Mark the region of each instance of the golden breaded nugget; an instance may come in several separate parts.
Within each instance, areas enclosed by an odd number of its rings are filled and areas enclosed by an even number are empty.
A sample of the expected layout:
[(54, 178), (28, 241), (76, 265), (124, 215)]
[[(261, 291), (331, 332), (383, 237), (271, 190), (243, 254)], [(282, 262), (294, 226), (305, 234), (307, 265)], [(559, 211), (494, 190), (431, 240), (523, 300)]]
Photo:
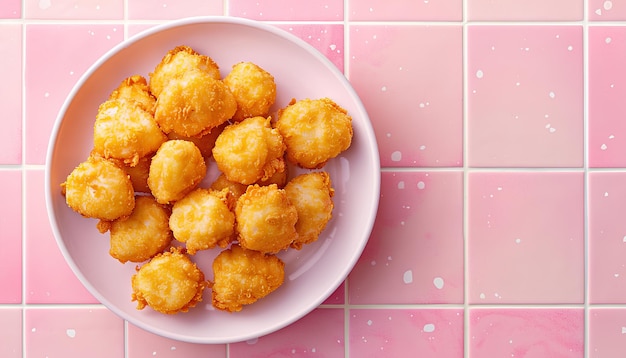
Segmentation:
[(132, 100), (142, 109), (154, 115), (154, 111), (156, 102), (156, 98), (152, 94), (145, 78), (140, 75), (134, 75), (123, 80), (121, 84), (111, 93), (109, 99), (118, 99), (122, 98)]
[(200, 136), (188, 137), (179, 135), (173, 132), (167, 134), (169, 139), (178, 139), (187, 140), (193, 142), (198, 148), (205, 159), (211, 158), (212, 154), (212, 150), (215, 144), (216, 139), (222, 131), (228, 124), (226, 121), (225, 123), (217, 127), (212, 129), (210, 133)]
[(137, 272), (131, 277), (132, 293), (131, 300), (137, 302), (137, 309), (141, 310), (147, 306), (158, 312), (169, 314), (174, 314), (187, 311), (201, 301), (203, 292), (208, 285), (203, 273), (180, 248), (173, 247), (169, 251), (157, 255), (144, 265), (137, 268)]
[(241, 62), (233, 65), (230, 73), (223, 80), (235, 97), (237, 104), (237, 110), (233, 116), (233, 121), (241, 121), (247, 118), (259, 116), (268, 117), (270, 107), (273, 105), (276, 99), (276, 85), (272, 75), (257, 65), (251, 62)]
[(234, 239), (235, 216), (232, 210), (234, 202), (229, 190), (216, 191), (202, 188), (197, 188), (178, 201), (174, 203), (169, 221), (169, 227), (173, 232), (175, 239), (186, 244), (187, 253), (194, 255), (197, 251), (209, 249), (218, 246), (224, 248)]
[(162, 143), (166, 141), (167, 137), (156, 124), (152, 115), (138, 106), (134, 101), (128, 99), (120, 98), (108, 100), (100, 105), (94, 126), (94, 152), (105, 158), (112, 158), (122, 160), (131, 166), (136, 165), (141, 157), (156, 151)]
[(212, 288), (212, 305), (221, 310), (232, 312), (241, 311), (244, 305), (249, 305), (266, 296), (280, 287), (284, 281), (284, 263), (277, 256), (264, 254), (259, 252), (245, 249), (237, 245), (233, 245), (230, 249), (222, 251), (213, 261), (214, 281)]
[(189, 137), (196, 136), (203, 136), (230, 119), (237, 109), (237, 104), (233, 95), (222, 81), (214, 79), (204, 72), (195, 70), (186, 72), (181, 76), (171, 80), (158, 97), (154, 116), (156, 122), (165, 133), (173, 132), (181, 136)]
[(239, 199), (240, 196), (244, 194), (248, 186), (248, 185), (243, 184), (236, 182), (228, 180), (222, 172), (211, 184), (210, 189), (217, 190), (228, 189), (232, 195), (235, 201)]
[(65, 196), (67, 205), (84, 217), (95, 218), (106, 221), (111, 221), (130, 215), (135, 205), (135, 198), (132, 183), (125, 171), (112, 162), (100, 157), (90, 156), (87, 160), (79, 164), (68, 176), (62, 185), (62, 192)]
[(162, 59), (153, 72), (149, 75), (150, 79), (149, 86), (153, 95), (158, 97), (164, 88), (168, 85), (169, 81), (180, 77), (188, 71), (199, 70), (206, 73), (213, 79), (218, 80), (221, 78), (218, 65), (209, 57), (198, 53), (188, 46), (181, 45), (176, 47), (168, 52)]
[(270, 118), (260, 117), (253, 117), (227, 126), (216, 140), (213, 150), (213, 157), (219, 169), (229, 180), (245, 184), (252, 184), (260, 180), (266, 180), (278, 172), (285, 170), (284, 154), (285, 148), (281, 135), (276, 129), (271, 128)]
[(345, 110), (328, 98), (320, 99), (305, 99), (298, 101), (294, 100), (285, 108), (279, 110), (278, 117), (275, 125), (283, 137), (287, 148), (287, 160), (304, 168), (315, 169), (323, 167), (328, 160), (335, 157), (345, 150), (350, 146), (353, 134), (352, 120)]
[(137, 196), (135, 200), (135, 208), (128, 218), (115, 220), (110, 225), (110, 255), (118, 260), (122, 263), (129, 261), (134, 262), (142, 262), (149, 259), (167, 248), (172, 240), (172, 233), (169, 227), (168, 222), (170, 213), (168, 208), (156, 202), (154, 198), (150, 196)]
[(298, 213), (298, 220), (295, 226), (298, 233), (298, 237), (290, 246), (299, 250), (303, 245), (311, 243), (317, 240), (320, 234), (324, 229), (332, 217), (332, 212), (334, 205), (332, 198), (334, 194), (329, 174), (325, 172), (312, 172), (300, 175), (290, 180), (284, 188), (290, 201), (295, 205)]
[(184, 140), (169, 140), (164, 143), (153, 157), (150, 166), (148, 180), (148, 185), (152, 194), (160, 204), (167, 204), (183, 198), (186, 194), (195, 189), (205, 176), (207, 168), (204, 158), (194, 143)]
[(248, 187), (245, 193), (238, 200), (235, 208), (236, 220), (236, 226), (239, 244), (245, 248), (266, 253), (275, 253), (288, 248), (297, 238), (295, 226), (298, 219), (297, 209), (289, 200), (284, 190), (279, 188), (274, 184), (267, 186), (260, 186), (255, 184)]

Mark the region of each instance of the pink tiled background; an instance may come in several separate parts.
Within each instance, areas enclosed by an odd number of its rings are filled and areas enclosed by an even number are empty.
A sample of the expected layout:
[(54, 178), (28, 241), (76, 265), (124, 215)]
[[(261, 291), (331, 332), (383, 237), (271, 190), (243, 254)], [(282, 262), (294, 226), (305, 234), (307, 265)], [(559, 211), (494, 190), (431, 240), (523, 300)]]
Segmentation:
[[(3, 0), (0, 5), (0, 107), (2, 111), (0, 142), (0, 357), (225, 357), (399, 357), (486, 358), (499, 357), (614, 358), (626, 356), (626, 66), (626, 0), (321, 0), (282, 2), (271, 0)], [(74, 276), (58, 250), (47, 219), (43, 191), (45, 156), (51, 128), (65, 97), (88, 66), (111, 47), (146, 28), (173, 19), (197, 15), (238, 16), (268, 22), (307, 41), (329, 58), (351, 81), (370, 114), (380, 151), (382, 182), (379, 212), (369, 243), (347, 281), (318, 308), (294, 324), (267, 336), (228, 345), (198, 345), (161, 338), (123, 321), (97, 302)]]

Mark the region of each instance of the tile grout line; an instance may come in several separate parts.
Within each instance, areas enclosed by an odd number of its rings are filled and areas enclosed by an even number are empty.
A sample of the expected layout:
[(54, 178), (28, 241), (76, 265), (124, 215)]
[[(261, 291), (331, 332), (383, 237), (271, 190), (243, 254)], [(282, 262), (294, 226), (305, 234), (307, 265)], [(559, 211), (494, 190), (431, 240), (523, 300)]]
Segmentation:
[(26, 342), (26, 310), (27, 306), (26, 301), (27, 294), (26, 289), (26, 279), (27, 275), (26, 264), (26, 233), (27, 229), (26, 220), (26, 211), (27, 207), (26, 194), (26, 176), (24, 168), (26, 163), (25, 157), (26, 151), (26, 114), (27, 110), (26, 103), (26, 65), (27, 37), (26, 31), (27, 25), (24, 20), (25, 14), (25, 4), (22, 0), (21, 9), (21, 16), (19, 21), (21, 28), (21, 43), (22, 47), (21, 52), (21, 95), (22, 95), (21, 102), (21, 154), (20, 163), (21, 181), (21, 231), (20, 235), (21, 241), (21, 286), (21, 303), (20, 303), (22, 323), (21, 331), (22, 355), (25, 357), (28, 349)]
[(589, 341), (589, 335), (590, 331), (589, 326), (589, 258), (589, 207), (588, 195), (589, 181), (589, 147), (588, 143), (589, 135), (589, 107), (588, 103), (589, 93), (589, 40), (588, 36), (589, 22), (589, 0), (583, 0), (583, 7), (582, 44), (583, 79), (583, 125), (583, 168), (584, 168), (583, 181), (583, 273), (583, 356), (588, 357), (590, 352)]
[(463, 227), (462, 231), (463, 247), (463, 291), (463, 354), (465, 358), (469, 358), (470, 354), (469, 348), (470, 336), (469, 293), (469, 221), (468, 192), (469, 186), (468, 182), (469, 172), (469, 159), (468, 150), (469, 146), (468, 121), (468, 92), (469, 94), (468, 55), (469, 50), (468, 41), (468, 0), (463, 0), (462, 9), (462, 101), (463, 145), (462, 143), (463, 153), (463, 201), (462, 212)]

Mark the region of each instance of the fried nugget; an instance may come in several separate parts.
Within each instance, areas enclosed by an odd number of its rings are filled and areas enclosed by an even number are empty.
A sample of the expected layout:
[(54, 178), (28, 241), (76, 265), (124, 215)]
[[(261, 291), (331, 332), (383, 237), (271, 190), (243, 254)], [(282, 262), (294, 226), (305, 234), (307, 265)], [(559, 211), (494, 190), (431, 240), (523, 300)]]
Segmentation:
[(296, 249), (300, 249), (302, 245), (311, 243), (317, 240), (320, 234), (324, 229), (332, 217), (332, 212), (334, 205), (332, 198), (334, 194), (329, 174), (325, 172), (312, 172), (299, 175), (288, 182), (284, 189), (289, 199), (296, 207), (298, 214), (298, 220), (295, 225), (298, 237), (290, 246)]
[(290, 202), (284, 189), (280, 189), (274, 184), (267, 186), (260, 186), (255, 184), (248, 187), (245, 193), (238, 200), (235, 208), (236, 222), (236, 228), (239, 243), (242, 247), (264, 253), (276, 253), (289, 247), (297, 238), (297, 232), (295, 226), (298, 219), (297, 208)]
[(178, 139), (187, 140), (193, 142), (198, 148), (205, 159), (211, 158), (212, 154), (212, 150), (215, 144), (216, 139), (229, 122), (225, 122), (225, 123), (217, 127), (212, 129), (210, 133), (200, 136), (188, 137), (179, 135), (173, 132), (167, 134), (168, 139)]
[(197, 251), (209, 249), (218, 246), (224, 248), (234, 239), (234, 232), (235, 216), (232, 210), (234, 203), (233, 198), (228, 189), (217, 191), (201, 188), (197, 188), (178, 201), (174, 203), (169, 221), (169, 226), (173, 232), (175, 239), (186, 244), (187, 253), (194, 255)]
[(229, 180), (245, 184), (253, 184), (260, 180), (266, 180), (276, 173), (285, 170), (284, 154), (285, 145), (279, 132), (271, 127), (270, 118), (260, 117), (253, 117), (233, 124), (225, 128), (216, 141), (213, 151), (213, 156), (219, 169)]
[(137, 302), (137, 309), (141, 310), (147, 306), (158, 312), (169, 314), (176, 314), (180, 312), (186, 312), (202, 300), (203, 291), (208, 285), (203, 273), (180, 248), (172, 247), (169, 251), (157, 255), (141, 267), (137, 267), (137, 272), (131, 277), (132, 293), (131, 300)]
[(72, 171), (61, 185), (68, 206), (83, 216), (90, 218), (95, 218), (106, 221), (111, 221), (130, 215), (135, 205), (135, 198), (132, 183), (125, 171), (112, 162), (100, 157), (90, 156), (87, 160), (81, 163)]
[(108, 100), (99, 106), (94, 127), (94, 152), (105, 158), (119, 159), (132, 166), (136, 165), (140, 159), (148, 154), (156, 151), (162, 143), (166, 141), (167, 137), (156, 124), (152, 115), (140, 107), (133, 100), (122, 98)]
[(241, 311), (244, 305), (249, 305), (266, 296), (280, 287), (284, 281), (284, 263), (277, 256), (264, 254), (259, 252), (245, 249), (237, 245), (233, 245), (230, 249), (222, 251), (213, 261), (214, 281), (212, 288), (212, 305), (218, 309), (233, 312)]
[(135, 192), (150, 193), (150, 189), (147, 183), (152, 156), (149, 154), (139, 159), (135, 166), (131, 166), (127, 164), (123, 164), (123, 168), (127, 173), (130, 177)]
[(183, 73), (180, 77), (170, 80), (167, 86), (163, 88), (157, 99), (155, 113), (155, 121), (165, 133), (173, 132), (181, 136), (191, 137), (204, 135), (211, 132), (215, 128), (230, 119), (237, 109), (237, 104), (233, 95), (223, 82), (215, 79), (205, 72), (194, 70)]
[(236, 64), (232, 67), (231, 71), (223, 80), (234, 95), (237, 102), (237, 110), (233, 116), (233, 121), (241, 121), (246, 118), (261, 116), (265, 117), (269, 115), (269, 110), (276, 100), (276, 86), (274, 78), (271, 74), (252, 62), (241, 62)]
[(184, 140), (170, 140), (163, 143), (151, 160), (148, 179), (147, 182), (152, 194), (160, 204), (167, 204), (183, 198), (186, 194), (195, 189), (205, 176), (207, 168), (205, 161), (196, 145), (191, 142)]
[(157, 203), (153, 197), (149, 196), (137, 196), (135, 200), (135, 208), (129, 217), (122, 220), (119, 219), (114, 221), (110, 224), (110, 255), (122, 263), (129, 261), (134, 262), (142, 262), (149, 259), (167, 248), (172, 240), (172, 233), (169, 227), (168, 222), (170, 213), (168, 208), (163, 205)]
[(208, 56), (200, 54), (188, 46), (181, 45), (176, 47), (168, 52), (162, 59), (153, 72), (149, 74), (150, 80), (149, 86), (153, 95), (158, 97), (171, 80), (178, 78), (189, 71), (198, 70), (207, 73), (212, 79), (219, 80), (221, 77), (218, 65)]
[(118, 99), (122, 98), (134, 101), (140, 108), (154, 115), (154, 111), (156, 102), (156, 98), (152, 94), (145, 78), (140, 75), (133, 75), (123, 80), (121, 84), (111, 93), (109, 99)]
[(214, 190), (218, 190), (228, 189), (235, 201), (238, 200), (240, 196), (244, 194), (248, 186), (248, 185), (243, 184), (236, 182), (228, 180), (225, 175), (222, 173), (211, 183), (210, 188)]
[(275, 126), (283, 137), (287, 148), (287, 160), (303, 168), (316, 169), (323, 167), (328, 160), (337, 156), (351, 145), (353, 133), (352, 120), (347, 111), (328, 98), (320, 99), (304, 99), (297, 102), (294, 98), (288, 106), (279, 111)]

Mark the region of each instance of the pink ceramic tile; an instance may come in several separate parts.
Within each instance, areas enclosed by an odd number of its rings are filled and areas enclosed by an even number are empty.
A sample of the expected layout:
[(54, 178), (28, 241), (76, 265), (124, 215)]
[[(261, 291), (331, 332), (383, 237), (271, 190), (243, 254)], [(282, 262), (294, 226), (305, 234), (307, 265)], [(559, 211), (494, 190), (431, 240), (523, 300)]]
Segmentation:
[(3, 322), (0, 326), (0, 356), (4, 358), (23, 358), (22, 345), (22, 309), (6, 308), (0, 308), (0, 322)]
[(584, 299), (584, 215), (583, 211), (584, 189), (583, 172), (521, 172), (497, 173), (473, 172), (469, 175), (468, 203), (469, 303), (495, 303), (499, 304), (514, 303), (538, 304), (561, 303), (582, 303)]
[(343, 25), (324, 24), (278, 24), (277, 26), (300, 38), (311, 45), (328, 58), (342, 72), (344, 68), (344, 29)]
[(587, 357), (592, 358), (622, 358), (626, 349), (626, 339), (624, 339), (626, 335), (626, 310), (622, 308), (590, 308), (589, 313), (588, 325), (589, 327), (589, 336), (588, 353)]
[(623, 119), (626, 114), (626, 102), (622, 99), (626, 98), (626, 71), (623, 65), (626, 60), (626, 28), (619, 26), (591, 26), (589, 30), (589, 99), (588, 150), (589, 167), (622, 167), (626, 166), (626, 139), (626, 123)]
[(359, 261), (349, 277), (348, 285), (349, 291), (348, 298), (352, 304), (463, 303), (463, 177), (462, 172), (382, 172), (381, 197), (378, 214), (372, 235)]
[(165, 358), (208, 357), (215, 358), (226, 357), (226, 345), (214, 344), (216, 345), (202, 344), (195, 344), (173, 340), (159, 336), (143, 330), (129, 323), (127, 326), (127, 358), (154, 357)]
[(30, 303), (97, 303), (96, 299), (88, 292), (73, 273), (64, 259), (57, 245), (48, 220), (45, 204), (44, 191), (44, 173), (41, 169), (40, 170), (26, 171), (25, 189), (26, 195), (25, 202), (26, 226), (25, 241), (26, 239), (25, 256), (26, 293), (25, 302)]
[[(373, 123), (377, 138), (382, 166), (462, 166), (463, 129), (462, 99), (462, 28), (458, 26), (375, 26), (355, 25), (350, 27), (350, 40), (349, 44), (350, 58), (348, 77), (363, 101)], [(419, 53), (429, 55), (417, 56), (415, 52), (407, 51), (407, 46), (419, 49)]]
[(294, 323), (276, 332), (256, 339), (229, 345), (229, 358), (251, 358), (274, 357), (340, 357), (344, 355), (344, 309), (321, 308), (313, 311)]
[(346, 291), (345, 283), (342, 283), (335, 291), (335, 292), (328, 297), (323, 303), (323, 304), (328, 305), (337, 305), (344, 304), (345, 302), (345, 289)]
[(463, 311), (459, 309), (351, 309), (350, 314), (350, 326), (349, 330), (350, 338), (349, 352), (351, 357), (421, 357), (460, 358), (464, 357), (464, 347), (463, 340), (464, 324)]
[(470, 166), (549, 167), (581, 167), (583, 163), (583, 58), (582, 26), (470, 26), (468, 30), (468, 153)]
[(32, 19), (117, 19), (121, 20), (123, 18), (124, 4), (123, 0), (30, 0), (24, 2), (25, 18)]
[(14, 24), (0, 24), (0, 54), (3, 64), (0, 68), (0, 74), (3, 84), (0, 88), (0, 106), (3, 110), (3, 126), (0, 132), (0, 164), (20, 164), (22, 159), (22, 86), (22, 26)]
[(284, 2), (272, 0), (230, 0), (228, 3), (228, 15), (248, 18), (258, 20), (286, 20), (293, 21), (310, 20), (333, 21), (342, 21), (344, 16), (343, 14), (344, 4), (343, 0), (313, 0), (298, 2)]
[(626, 303), (626, 262), (624, 258), (626, 254), (626, 223), (622, 215), (626, 210), (626, 203), (624, 199), (626, 195), (626, 173), (601, 173), (595, 172), (589, 174), (588, 204), (589, 230), (588, 235), (589, 299), (590, 303)]
[(523, 1), (511, 0), (468, 0), (467, 4), (468, 10), (468, 17), (470, 21), (483, 20), (487, 21), (500, 20), (550, 20), (563, 21), (582, 20), (583, 16), (583, 0), (527, 0)]
[(98, 58), (115, 45), (123, 40), (123, 25), (26, 25), (26, 74), (25, 78), (26, 94), (26, 162), (30, 164), (43, 164), (51, 129), (58, 113), (69, 92), (82, 75)]
[(82, 357), (99, 358), (124, 357), (124, 322), (105, 308), (79, 308), (67, 309), (61, 308), (51, 309), (27, 308), (25, 314), (25, 328), (24, 332), (26, 345), (25, 358), (46, 357)]
[(128, 18), (132, 20), (141, 19), (173, 19), (193, 16), (224, 15), (224, 1), (220, 0), (178, 0), (174, 1), (170, 0), (161, 0), (157, 1), (149, 0), (127, 0)]
[(391, 0), (352, 0), (347, 2), (348, 4), (350, 20), (357, 21), (378, 21), (382, 20), (395, 21), (427, 20), (428, 21), (458, 21), (462, 20), (463, 12), (463, 0), (453, 0), (431, 1), (427, 0), (419, 1)]
[(555, 358), (582, 358), (584, 354), (584, 311), (580, 309), (546, 309), (537, 308), (533, 309), (471, 309), (469, 327), (469, 354), (471, 358), (516, 357), (534, 358), (546, 357)]
[(626, 20), (626, 1), (622, 0), (588, 0), (588, 16), (589, 20)]
[(2, 6), (0, 9), (0, 18), (13, 19), (21, 17), (21, 12), (22, 0), (4, 0)]
[(0, 171), (0, 197), (2, 201), (0, 205), (0, 239), (2, 242), (2, 248), (0, 251), (0, 288), (0, 303), (20, 303), (22, 300), (22, 175), (20, 171), (10, 171)]

